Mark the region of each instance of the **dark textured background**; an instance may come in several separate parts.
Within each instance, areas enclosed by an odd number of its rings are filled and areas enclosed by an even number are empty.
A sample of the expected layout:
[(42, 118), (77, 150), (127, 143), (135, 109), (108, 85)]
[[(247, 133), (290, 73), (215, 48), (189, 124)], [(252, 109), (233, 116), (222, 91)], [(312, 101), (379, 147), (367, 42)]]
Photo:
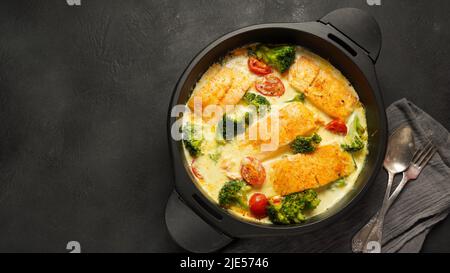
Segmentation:
[[(329, 1), (233, 1), (106, 1), (82, 0), (82, 7), (69, 7), (64, 0), (44, 1), (12, 1), (0, 1), (0, 251), (39, 251), (64, 252), (67, 241), (78, 240), (85, 252), (147, 251), (152, 252), (181, 251), (166, 232), (163, 218), (165, 202), (173, 186), (165, 129), (167, 109), (171, 91), (177, 79), (192, 57), (207, 44), (223, 34), (240, 27), (262, 22), (295, 22), (315, 20), (332, 10), (341, 7), (358, 7), (368, 11), (379, 21), (383, 35), (383, 47), (377, 66), (380, 85), (387, 105), (400, 98), (407, 97), (449, 128), (450, 84), (450, 40), (449, 1), (383, 1), (380, 7), (368, 7), (365, 0)], [(278, 245), (273, 249), (257, 239), (233, 243), (226, 251), (350, 251), (349, 245), (334, 245), (324, 238), (340, 234), (326, 235), (326, 230), (300, 237), (296, 241), (314, 240), (320, 232), (323, 246), (297, 248), (292, 245)], [(423, 251), (450, 251), (450, 218), (432, 230)], [(367, 218), (372, 212), (360, 212), (357, 205), (342, 221), (361, 213)], [(373, 191), (368, 196), (380, 194)]]

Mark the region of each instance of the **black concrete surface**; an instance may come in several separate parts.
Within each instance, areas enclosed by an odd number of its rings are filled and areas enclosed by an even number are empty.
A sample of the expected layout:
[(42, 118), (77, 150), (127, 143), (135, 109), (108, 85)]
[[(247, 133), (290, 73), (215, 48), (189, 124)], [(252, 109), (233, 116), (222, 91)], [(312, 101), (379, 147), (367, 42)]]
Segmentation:
[[(164, 224), (164, 206), (173, 186), (167, 143), (166, 116), (171, 91), (178, 77), (193, 56), (211, 41), (229, 31), (252, 24), (268, 22), (297, 22), (315, 20), (334, 9), (342, 7), (357, 7), (370, 12), (380, 24), (383, 35), (383, 47), (377, 65), (379, 80), (386, 104), (405, 97), (424, 109), (448, 129), (450, 124), (450, 61), (449, 0), (433, 1), (381, 0), (381, 6), (368, 6), (366, 0), (250, 1), (237, 0), (217, 1), (180, 0), (176, 1), (81, 1), (81, 7), (68, 6), (65, 0), (41, 1), (12, 1), (0, 1), (0, 252), (66, 252), (66, 243), (73, 240), (79, 241), (83, 252), (168, 252), (181, 250), (170, 238)], [(430, 233), (423, 248), (423, 252), (450, 252), (450, 219), (446, 219)], [(321, 251), (350, 251), (349, 246), (324, 246)]]

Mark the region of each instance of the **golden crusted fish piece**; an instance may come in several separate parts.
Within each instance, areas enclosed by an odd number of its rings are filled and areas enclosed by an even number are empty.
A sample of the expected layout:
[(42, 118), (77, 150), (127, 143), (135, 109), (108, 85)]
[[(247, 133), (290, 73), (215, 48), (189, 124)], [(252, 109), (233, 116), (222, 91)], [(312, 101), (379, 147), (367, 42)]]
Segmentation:
[(329, 115), (330, 117), (342, 119), (344, 122), (353, 111), (358, 101), (358, 97), (357, 96), (350, 86), (347, 80), (341, 75), (334, 74), (332, 70), (316, 63), (308, 57), (303, 56), (298, 58), (289, 71), (289, 84), (295, 89), (300, 92), (303, 92), (309, 101), (322, 111)]
[[(306, 136), (310, 135), (318, 129), (319, 125), (312, 111), (307, 108), (302, 102), (291, 102), (279, 109), (278, 124), (276, 124), (277, 121), (273, 113), (267, 116), (250, 126), (247, 132), (247, 138), (248, 142), (255, 146), (262, 144), (267, 144), (272, 141), (276, 141), (276, 136), (272, 135), (277, 132), (272, 132), (272, 125), (278, 125), (278, 143), (275, 143), (274, 150), (291, 142), (298, 136)], [(251, 139), (254, 135), (256, 138)]]
[(354, 110), (358, 102), (358, 98), (354, 91), (351, 88), (349, 83), (343, 76), (339, 77), (325, 70), (320, 70), (318, 74), (312, 83), (304, 92), (308, 100), (321, 110), (331, 117), (340, 119), (345, 121)]
[(229, 105), (234, 105), (238, 103), (250, 87), (252, 81), (249, 76), (234, 69), (222, 66), (219, 64), (214, 64), (207, 70), (197, 84), (193, 91), (193, 93), (187, 104), (190, 109), (194, 111), (194, 106), (201, 106), (203, 110), (210, 105), (216, 105), (222, 107)]
[(281, 195), (286, 195), (291, 193), (303, 191), (308, 189), (321, 187), (338, 179), (350, 175), (355, 169), (354, 163), (350, 154), (341, 150), (338, 144), (319, 146), (312, 154), (297, 154), (275, 161), (270, 168), (270, 179), (276, 192)]
[(320, 69), (309, 57), (302, 56), (296, 60), (289, 70), (288, 81), (291, 86), (295, 89), (300, 92), (304, 92), (310, 85), (319, 73)]

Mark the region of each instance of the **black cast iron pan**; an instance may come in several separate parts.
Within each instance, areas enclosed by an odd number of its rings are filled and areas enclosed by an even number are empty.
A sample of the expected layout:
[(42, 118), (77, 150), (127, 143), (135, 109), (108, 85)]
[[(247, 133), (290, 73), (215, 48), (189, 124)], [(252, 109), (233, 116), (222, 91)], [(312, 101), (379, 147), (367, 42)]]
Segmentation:
[(334, 221), (351, 205), (359, 199), (380, 170), (385, 151), (387, 136), (387, 124), (383, 102), (378, 87), (374, 65), (381, 49), (381, 34), (378, 24), (370, 15), (358, 9), (346, 8), (333, 11), (316, 22), (298, 23), (277, 23), (254, 25), (240, 29), (225, 35), (210, 44), (195, 57), (183, 73), (174, 89), (169, 111), (168, 127), (169, 133), (177, 117), (170, 117), (170, 109), (179, 104), (184, 105), (189, 97), (193, 87), (203, 73), (215, 62), (231, 50), (244, 45), (257, 42), (277, 44), (290, 43), (303, 46), (328, 60), (346, 76), (353, 85), (366, 109), (369, 139), (369, 153), (364, 169), (357, 180), (354, 189), (345, 196), (340, 202), (327, 212), (314, 217), (302, 224), (289, 226), (265, 225), (243, 221), (235, 217), (209, 200), (194, 183), (183, 154), (181, 141), (169, 140), (174, 169), (175, 189), (170, 197), (166, 207), (166, 225), (173, 239), (181, 246), (187, 250), (195, 252), (210, 252), (221, 248), (236, 238), (263, 236), (296, 235), (320, 228)]

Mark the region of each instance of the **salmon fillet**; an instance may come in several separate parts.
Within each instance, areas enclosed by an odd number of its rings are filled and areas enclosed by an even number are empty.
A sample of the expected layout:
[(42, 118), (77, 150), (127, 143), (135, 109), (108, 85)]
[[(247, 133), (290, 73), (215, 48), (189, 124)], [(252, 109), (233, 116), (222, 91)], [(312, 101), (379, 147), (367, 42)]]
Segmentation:
[(318, 129), (318, 122), (317, 122), (313, 112), (306, 107), (300, 102), (292, 102), (279, 109), (278, 119), (276, 119), (273, 113), (261, 119), (257, 122), (250, 126), (247, 132), (246, 140), (253, 145), (267, 144), (272, 141), (276, 141), (276, 136), (273, 135), (277, 132), (272, 132), (272, 126), (278, 125), (278, 142), (274, 148), (275, 151), (278, 147), (286, 145), (293, 141), (298, 136), (306, 136), (310, 135)]
[(318, 147), (312, 154), (296, 154), (276, 161), (271, 165), (270, 172), (270, 179), (276, 192), (281, 195), (285, 195), (296, 192), (300, 192), (308, 189), (320, 187), (332, 182), (340, 178), (350, 175), (355, 169), (351, 155), (345, 152), (336, 144)]
[(312, 83), (304, 92), (306, 97), (318, 108), (333, 118), (338, 118), (345, 121), (352, 112), (353, 112), (358, 101), (358, 98), (352, 90), (347, 81), (343, 77), (339, 78), (329, 72), (321, 69)]
[(302, 56), (296, 60), (289, 70), (288, 82), (293, 88), (300, 92), (304, 92), (310, 85), (319, 73), (320, 69), (311, 59), (307, 57)]
[(203, 110), (210, 105), (216, 105), (220, 107), (224, 110), (224, 106), (237, 104), (241, 99), (249, 88), (252, 82), (249, 76), (232, 68), (224, 67), (219, 64), (214, 64), (206, 71), (197, 84), (193, 91), (193, 93), (187, 104), (190, 109), (194, 111), (194, 107), (198, 107), (201, 106)]
[(289, 71), (289, 84), (295, 89), (300, 92), (303, 92), (307, 98), (311, 103), (331, 117), (341, 119), (345, 121), (353, 111), (358, 101), (358, 98), (349, 85), (348, 81), (343, 76), (335, 75), (331, 69), (327, 69), (327, 67), (321, 67), (309, 58), (304, 56), (298, 58)]

